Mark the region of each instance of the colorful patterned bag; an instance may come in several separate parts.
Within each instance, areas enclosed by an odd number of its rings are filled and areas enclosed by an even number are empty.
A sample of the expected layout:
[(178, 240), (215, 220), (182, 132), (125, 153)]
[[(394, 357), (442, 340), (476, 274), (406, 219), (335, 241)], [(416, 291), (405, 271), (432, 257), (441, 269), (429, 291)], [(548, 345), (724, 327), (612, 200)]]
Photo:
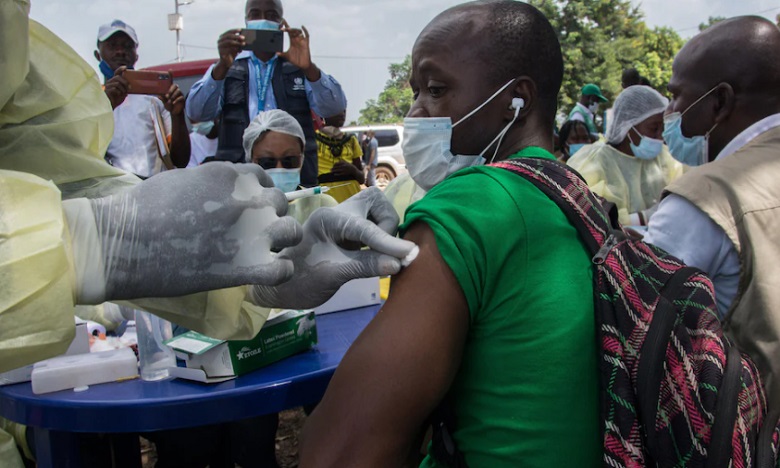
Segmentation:
[[(764, 391), (755, 364), (724, 336), (717, 315), (712, 283), (704, 273), (683, 263), (660, 249), (631, 237), (617, 225), (616, 210), (607, 211), (608, 204), (592, 193), (578, 174), (560, 162), (536, 158), (520, 158), (493, 164), (523, 177), (555, 201), (578, 231), (593, 256), (595, 309), (600, 347), (601, 408), (603, 439), (603, 464), (610, 467), (776, 467), (778, 438), (778, 416), (768, 417)], [(452, 466), (465, 466), (465, 459), (455, 446), (450, 423), (454, 416), (440, 408), (434, 416), (433, 457)]]
[(659, 466), (693, 466), (724, 467), (775, 466), (777, 457), (778, 418), (767, 419), (765, 394), (755, 364), (724, 336), (717, 315), (712, 283), (704, 273), (683, 263), (660, 249), (626, 235), (608, 215), (603, 202), (591, 193), (583, 179), (572, 170), (556, 161), (524, 158), (494, 164), (526, 178), (559, 205), (593, 254), (595, 307), (599, 332), (604, 446), (604, 464), (614, 467)]

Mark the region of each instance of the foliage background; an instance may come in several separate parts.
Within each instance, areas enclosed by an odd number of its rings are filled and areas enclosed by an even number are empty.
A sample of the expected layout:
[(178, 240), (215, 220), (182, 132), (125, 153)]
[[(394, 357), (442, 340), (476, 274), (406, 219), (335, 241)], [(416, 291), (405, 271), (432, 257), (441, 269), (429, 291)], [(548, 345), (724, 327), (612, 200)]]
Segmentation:
[[(550, 21), (558, 34), (564, 58), (564, 77), (559, 99), (559, 113), (564, 116), (579, 98), (580, 88), (587, 83), (595, 83), (600, 86), (604, 95), (612, 101), (621, 90), (621, 75), (624, 68), (634, 67), (657, 89), (663, 93), (670, 78), (673, 58), (685, 42), (673, 29), (662, 27), (649, 28), (644, 22), (641, 10), (625, 0), (529, 0), (529, 3), (540, 9)], [(410, 108), (413, 98), (408, 82), (411, 62), (408, 55), (404, 62), (391, 64), (389, 68), (390, 77), (384, 89), (376, 99), (369, 100), (361, 111), (358, 123), (400, 123)], [(709, 24), (700, 25), (702, 29), (723, 18), (710, 18)]]

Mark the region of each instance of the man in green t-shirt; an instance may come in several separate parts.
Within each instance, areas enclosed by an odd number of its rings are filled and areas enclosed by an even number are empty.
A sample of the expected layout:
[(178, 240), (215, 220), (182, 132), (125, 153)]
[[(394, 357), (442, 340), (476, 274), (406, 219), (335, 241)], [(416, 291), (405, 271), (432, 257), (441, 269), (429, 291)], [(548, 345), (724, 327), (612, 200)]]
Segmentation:
[[(418, 257), (394, 279), (391, 296), (342, 360), (320, 405), (308, 420), (301, 442), (301, 466), (400, 466), (417, 450), (432, 411), (449, 395), (457, 421), (451, 435), (470, 467), (565, 466), (599, 466), (601, 458), (597, 348), (590, 257), (575, 230), (554, 203), (520, 176), (481, 163), (520, 157), (551, 158), (553, 127), (563, 69), (560, 45), (550, 24), (539, 11), (526, 3), (504, 0), (463, 4), (441, 13), (420, 33), (412, 53), (411, 85), (416, 98), (405, 124), (404, 153), (412, 179), (428, 193), (408, 208), (401, 233), (420, 247)], [(426, 467), (445, 466), (429, 454), (421, 463)]]

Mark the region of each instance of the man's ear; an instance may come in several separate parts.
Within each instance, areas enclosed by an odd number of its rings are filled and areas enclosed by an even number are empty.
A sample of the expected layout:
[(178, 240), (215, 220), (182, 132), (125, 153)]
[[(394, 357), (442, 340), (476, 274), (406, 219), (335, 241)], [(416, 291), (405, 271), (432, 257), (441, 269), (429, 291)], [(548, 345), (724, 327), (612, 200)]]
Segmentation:
[(535, 83), (530, 77), (523, 76), (518, 79), (516, 84), (511, 88), (512, 92), (512, 99), (508, 107), (505, 112), (505, 120), (510, 121), (514, 118), (515, 112), (515, 104), (522, 104), (519, 109), (518, 119), (522, 119), (532, 110), (535, 104), (537, 93), (537, 89)]
[(720, 83), (717, 90), (715, 92), (717, 100), (714, 109), (716, 123), (720, 123), (728, 119), (728, 118), (733, 111), (736, 104), (735, 93), (731, 85), (727, 83)]
[(98, 51), (99, 50), (94, 50), (94, 56), (96, 59), (96, 60), (100, 62), (102, 59)]

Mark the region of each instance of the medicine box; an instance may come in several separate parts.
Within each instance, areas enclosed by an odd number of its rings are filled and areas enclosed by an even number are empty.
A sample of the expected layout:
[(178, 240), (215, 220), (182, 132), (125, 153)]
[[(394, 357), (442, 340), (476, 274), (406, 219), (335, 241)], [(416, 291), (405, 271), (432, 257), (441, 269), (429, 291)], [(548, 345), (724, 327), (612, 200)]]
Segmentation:
[(376, 305), (381, 302), (379, 277), (354, 279), (344, 284), (331, 299), (315, 309), (315, 313), (319, 315), (334, 312), (368, 306)]
[[(75, 336), (73, 340), (66, 351), (62, 356), (90, 353), (88, 326), (86, 321), (76, 318), (76, 326)], [(30, 381), (34, 365), (29, 365), (0, 374), (0, 386)]]
[(272, 310), (267, 321), (254, 339), (245, 341), (229, 341), (217, 340), (192, 331), (188, 332), (165, 341), (185, 363), (186, 367), (169, 368), (169, 372), (171, 376), (207, 383), (221, 382), (252, 371), (302, 351), (308, 350), (317, 340), (315, 313), (311, 310)]

